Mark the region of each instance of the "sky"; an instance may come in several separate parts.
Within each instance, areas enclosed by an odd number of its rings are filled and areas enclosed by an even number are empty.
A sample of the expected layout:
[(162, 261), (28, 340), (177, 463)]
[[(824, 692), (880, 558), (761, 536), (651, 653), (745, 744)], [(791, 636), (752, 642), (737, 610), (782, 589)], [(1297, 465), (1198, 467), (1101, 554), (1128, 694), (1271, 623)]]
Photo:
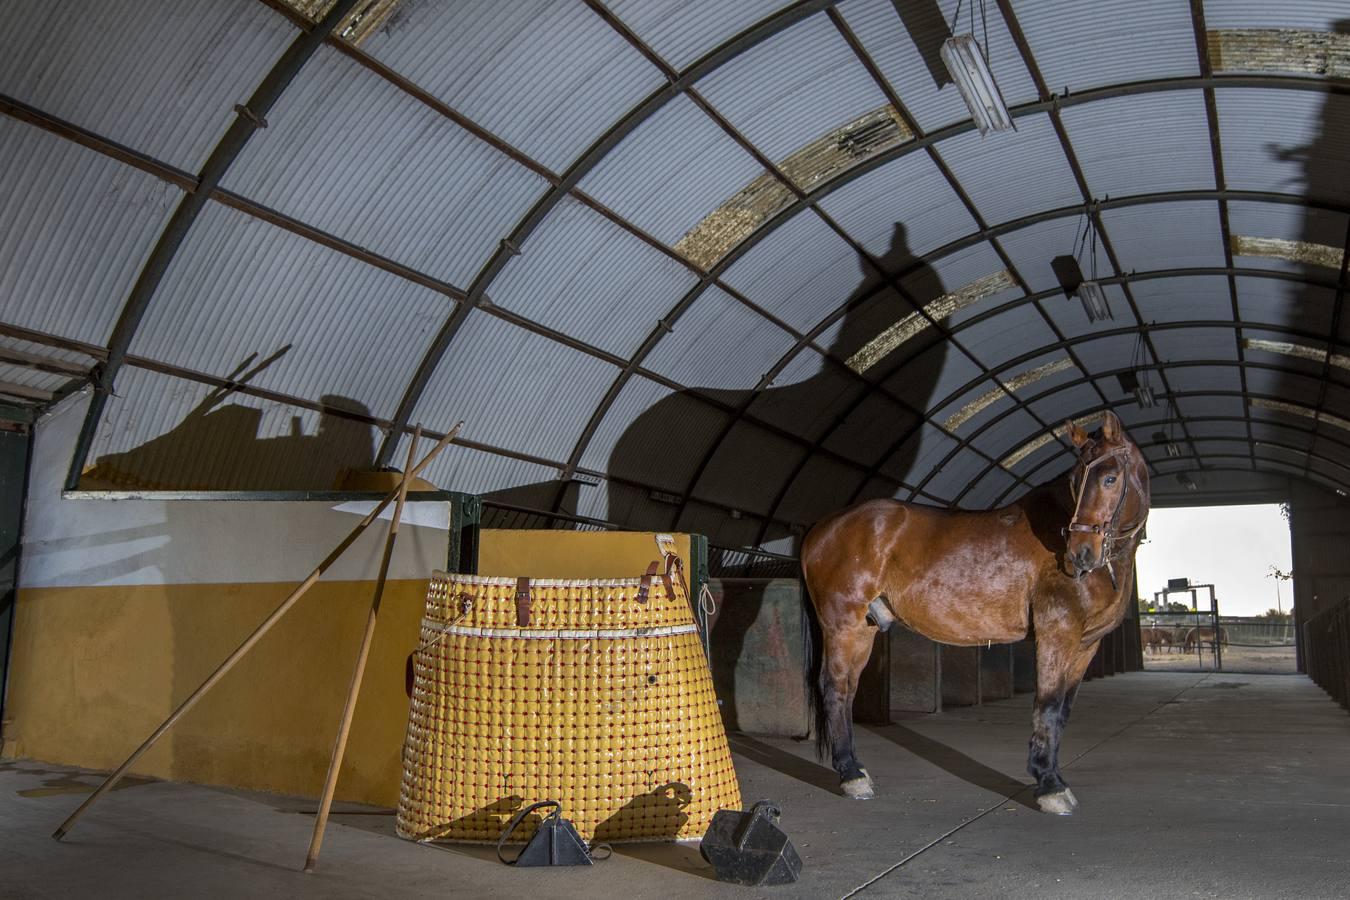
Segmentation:
[[(1287, 573), (1292, 568), (1289, 527), (1276, 504), (1151, 509), (1147, 526), (1148, 540), (1141, 545), (1136, 556), (1140, 594), (1150, 601), (1154, 592), (1164, 588), (1169, 578), (1188, 577), (1193, 584), (1213, 582), (1222, 615), (1257, 615), (1276, 607), (1276, 579), (1267, 576), (1272, 565)], [(1279, 590), (1284, 611), (1288, 612), (1293, 596), (1293, 581), (1280, 581)], [(1197, 593), (1200, 607), (1208, 609), (1208, 592)], [(1189, 604), (1189, 594), (1170, 598)]]

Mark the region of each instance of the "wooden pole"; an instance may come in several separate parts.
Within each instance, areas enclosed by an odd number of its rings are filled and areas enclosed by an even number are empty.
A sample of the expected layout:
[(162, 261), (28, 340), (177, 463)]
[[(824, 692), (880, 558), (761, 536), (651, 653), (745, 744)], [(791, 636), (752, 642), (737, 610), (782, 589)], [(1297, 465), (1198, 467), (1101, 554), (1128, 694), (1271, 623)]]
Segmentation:
[[(51, 836), (59, 841), (68, 833), (80, 816), (114, 785), (139, 758), (161, 737), (262, 638), (355, 541), (389, 504), (395, 501), (403, 487), (401, 482), (399, 488), (390, 492), (274, 611), (217, 668), (213, 673), (176, 708), (164, 721), (62, 824)], [(405, 477), (405, 481), (420, 473), (458, 433), (464, 423), (460, 422), (434, 446), (432, 450)]]
[(411, 478), (407, 474), (412, 467), (421, 433), (420, 424), (413, 434), (394, 512), (389, 527), (373, 597), (327, 773), (312, 835), (303, 870), (308, 873), (314, 872), (320, 851), (363, 679), (364, 671), (375, 631), (379, 609)]

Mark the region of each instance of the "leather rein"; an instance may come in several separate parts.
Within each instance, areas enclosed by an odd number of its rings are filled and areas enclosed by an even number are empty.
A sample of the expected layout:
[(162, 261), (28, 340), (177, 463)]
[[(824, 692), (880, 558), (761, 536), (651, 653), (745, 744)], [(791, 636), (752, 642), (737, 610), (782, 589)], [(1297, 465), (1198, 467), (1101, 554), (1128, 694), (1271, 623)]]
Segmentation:
[[(1147, 514), (1137, 522), (1122, 529), (1118, 522), (1126, 497), (1132, 484), (1142, 490), (1142, 486), (1138, 485), (1130, 465), (1131, 447), (1127, 444), (1121, 444), (1088, 461), (1084, 461), (1082, 453), (1079, 461), (1083, 468), (1080, 476), (1070, 478), (1070, 487), (1075, 501), (1073, 514), (1069, 524), (1063, 531), (1066, 537), (1070, 532), (1081, 532), (1102, 535), (1105, 549), (1101, 565), (1082, 571), (1078, 578), (1102, 566), (1106, 566), (1114, 587), (1116, 582), (1111, 563), (1120, 559), (1121, 551), (1139, 532), (1147, 521)], [(1121, 460), (1123, 482), (1112, 513), (1104, 523), (1086, 523), (1078, 520), (1089, 474), (1093, 468), (1112, 458)], [(1091, 450), (1093, 445), (1089, 443), (1083, 451)]]

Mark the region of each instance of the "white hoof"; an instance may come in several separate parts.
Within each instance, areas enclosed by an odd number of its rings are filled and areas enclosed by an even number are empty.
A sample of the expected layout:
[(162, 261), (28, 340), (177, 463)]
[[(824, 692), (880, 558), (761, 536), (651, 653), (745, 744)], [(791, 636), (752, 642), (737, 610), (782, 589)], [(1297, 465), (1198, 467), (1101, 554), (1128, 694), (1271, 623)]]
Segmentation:
[(1072, 815), (1079, 804), (1071, 791), (1067, 786), (1063, 790), (1037, 797), (1036, 802), (1042, 811), (1050, 814), (1067, 816)]
[(866, 800), (874, 798), (874, 783), (864, 768), (862, 777), (840, 782), (845, 796), (858, 800)]

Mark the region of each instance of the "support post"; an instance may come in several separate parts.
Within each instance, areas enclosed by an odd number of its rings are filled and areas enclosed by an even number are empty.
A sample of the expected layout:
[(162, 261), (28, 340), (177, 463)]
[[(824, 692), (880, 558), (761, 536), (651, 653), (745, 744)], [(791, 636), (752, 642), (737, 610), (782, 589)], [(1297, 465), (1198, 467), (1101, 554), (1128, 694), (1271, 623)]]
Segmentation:
[(311, 841), (305, 860), (304, 871), (311, 874), (316, 866), (332, 804), (350, 730), (363, 679), (365, 668), (377, 623), (379, 609), (405, 504), (417, 447), (421, 436), (421, 425), (415, 428), (410, 444), (407, 462), (400, 482), (394, 512), (390, 523), (372, 600), (356, 661), (348, 694), (343, 710), (322, 792)]

